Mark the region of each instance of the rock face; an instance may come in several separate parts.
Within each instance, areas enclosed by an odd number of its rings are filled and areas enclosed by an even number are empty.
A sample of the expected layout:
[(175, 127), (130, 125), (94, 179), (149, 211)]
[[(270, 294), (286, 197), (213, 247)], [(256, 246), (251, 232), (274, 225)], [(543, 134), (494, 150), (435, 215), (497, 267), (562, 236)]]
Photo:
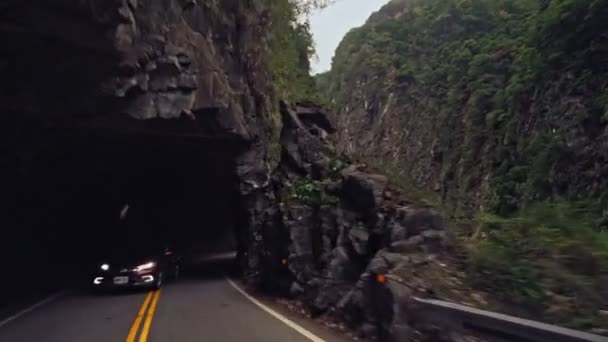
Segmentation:
[(333, 147), (325, 142), (328, 131), (317, 134), (322, 128), (316, 123), (306, 119), (310, 112), (317, 109), (300, 104), (293, 107), (283, 104), (284, 125), (282, 135), (283, 153), (281, 161), (273, 176), (274, 189), (282, 213), (282, 225), (288, 239), (289, 251), (273, 257), (277, 260), (286, 260), (288, 272), (285, 293), (289, 292), (306, 303), (313, 314), (323, 315), (347, 322), (366, 339), (407, 337), (410, 331), (407, 302), (414, 293), (424, 292), (429, 287), (422, 284), (413, 284), (410, 280), (394, 283), (383, 289), (378, 288), (376, 279), (377, 275), (398, 277), (402, 270), (422, 267), (444, 252), (448, 244), (446, 221), (431, 208), (411, 203), (391, 188), (386, 177), (370, 171), (363, 165), (349, 165), (345, 158), (335, 154)]
[[(253, 1), (222, 2), (154, 1), (78, 1), (62, 0), (47, 5), (44, 1), (34, 1), (27, 4), (9, 1), (3, 8), (3, 21), (10, 27), (2, 30), (4, 52), (1, 63), (4, 82), (1, 101), (3, 110), (24, 113), (33, 117), (42, 116), (48, 123), (57, 125), (59, 120), (109, 120), (114, 116), (126, 116), (140, 120), (181, 118), (197, 121), (208, 129), (236, 135), (245, 140), (252, 141), (261, 136), (268, 123), (263, 113), (272, 111), (269, 97), (271, 84), (262, 65), (264, 40), (251, 38), (265, 36), (264, 7)], [(218, 115), (210, 118), (208, 111), (212, 108), (218, 109)], [(44, 63), (39, 60), (38, 52), (44, 52)]]

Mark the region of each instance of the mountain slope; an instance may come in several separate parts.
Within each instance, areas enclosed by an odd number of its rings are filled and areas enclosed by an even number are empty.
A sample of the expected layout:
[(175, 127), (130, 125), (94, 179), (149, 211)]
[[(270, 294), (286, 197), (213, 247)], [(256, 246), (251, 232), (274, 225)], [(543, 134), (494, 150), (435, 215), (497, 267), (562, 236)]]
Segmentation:
[(537, 1), (533, 0), (474, 1), (460, 0), (394, 0), (372, 16), (363, 27), (352, 30), (338, 47), (331, 72), (317, 77), (322, 93), (330, 94), (340, 132), (339, 145), (345, 151), (364, 158), (405, 181), (435, 194), (457, 214), (472, 215), (480, 209), (506, 214), (512, 213), (526, 203), (547, 198), (578, 200), (593, 199), (595, 203), (605, 203), (608, 149), (606, 145), (608, 48), (608, 2), (599, 0), (574, 1), (570, 0)]

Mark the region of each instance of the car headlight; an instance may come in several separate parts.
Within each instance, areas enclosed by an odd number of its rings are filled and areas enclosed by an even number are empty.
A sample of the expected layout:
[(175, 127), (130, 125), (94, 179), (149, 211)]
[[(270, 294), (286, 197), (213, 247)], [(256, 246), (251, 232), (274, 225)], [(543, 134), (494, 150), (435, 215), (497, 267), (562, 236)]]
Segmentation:
[(110, 265), (106, 264), (103, 264), (100, 266), (101, 270), (106, 271), (108, 271), (110, 269)]
[(150, 271), (155, 268), (156, 264), (155, 262), (147, 262), (149, 263), (142, 264), (136, 267), (135, 267), (134, 271), (137, 272), (143, 272)]

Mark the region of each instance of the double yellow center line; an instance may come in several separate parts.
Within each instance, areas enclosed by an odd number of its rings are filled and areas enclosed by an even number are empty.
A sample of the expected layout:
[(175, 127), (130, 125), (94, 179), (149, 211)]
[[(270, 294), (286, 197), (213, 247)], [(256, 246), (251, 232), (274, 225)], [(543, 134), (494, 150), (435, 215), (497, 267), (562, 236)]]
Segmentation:
[(160, 290), (156, 290), (148, 292), (148, 293), (143, 303), (133, 324), (127, 337), (126, 342), (134, 342), (136, 338), (140, 326), (145, 316), (145, 320), (139, 338), (138, 342), (147, 342), (148, 335), (157, 304), (160, 294)]

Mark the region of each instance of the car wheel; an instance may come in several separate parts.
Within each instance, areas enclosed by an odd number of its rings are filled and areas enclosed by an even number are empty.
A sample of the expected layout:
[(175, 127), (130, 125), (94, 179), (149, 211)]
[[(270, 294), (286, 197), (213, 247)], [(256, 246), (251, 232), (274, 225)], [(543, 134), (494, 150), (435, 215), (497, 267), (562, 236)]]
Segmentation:
[(154, 284), (154, 288), (158, 290), (159, 289), (162, 287), (163, 281), (163, 276), (162, 271), (160, 274), (159, 272), (156, 282)]

